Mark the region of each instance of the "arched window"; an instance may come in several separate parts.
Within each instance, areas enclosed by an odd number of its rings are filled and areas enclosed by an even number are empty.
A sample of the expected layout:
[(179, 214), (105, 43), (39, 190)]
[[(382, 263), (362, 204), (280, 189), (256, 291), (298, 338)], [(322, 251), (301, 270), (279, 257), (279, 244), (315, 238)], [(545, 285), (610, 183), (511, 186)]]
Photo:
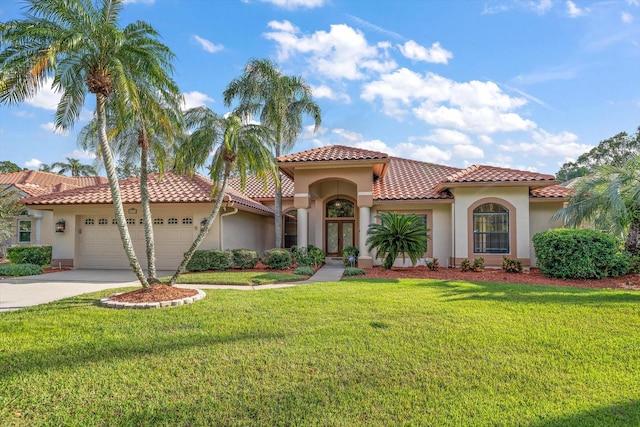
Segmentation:
[(473, 210), (473, 252), (480, 254), (484, 253), (489, 254), (506, 254), (510, 252), (509, 210), (497, 203), (484, 203)]
[(297, 210), (293, 209), (284, 213), (283, 218), (284, 247), (288, 249), (297, 244)]
[(347, 199), (338, 198), (327, 202), (326, 207), (326, 218), (353, 218), (355, 214), (355, 210), (353, 202)]

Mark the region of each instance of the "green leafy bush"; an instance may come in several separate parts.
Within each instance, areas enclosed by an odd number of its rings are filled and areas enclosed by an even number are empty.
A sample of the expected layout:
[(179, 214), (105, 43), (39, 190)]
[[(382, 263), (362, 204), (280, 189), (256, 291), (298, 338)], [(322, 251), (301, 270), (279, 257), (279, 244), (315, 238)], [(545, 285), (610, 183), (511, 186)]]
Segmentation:
[(630, 264), (629, 268), (628, 273), (633, 274), (640, 274), (640, 254), (637, 254), (630, 257)]
[(367, 233), (368, 237), (366, 242), (368, 246), (368, 251), (376, 251), (377, 258), (382, 259), (382, 268), (389, 269), (392, 267), (398, 256), (402, 255), (403, 263), (408, 255), (413, 267), (427, 250), (428, 231), (429, 231), (421, 218), (414, 214), (406, 215), (401, 215), (394, 212), (384, 212), (375, 216), (380, 223), (369, 224)]
[(505, 256), (503, 259), (502, 266), (502, 270), (509, 273), (521, 273), (523, 270), (522, 262), (519, 260), (514, 259)]
[(624, 274), (625, 261), (622, 256), (618, 254), (618, 241), (612, 236), (601, 231), (582, 229), (555, 229), (535, 234), (533, 238), (534, 247), (538, 261), (538, 266), (543, 274), (549, 277), (554, 277), (566, 279), (591, 279)]
[(352, 267), (346, 267), (343, 273), (344, 276), (352, 276), (365, 275), (365, 273), (363, 269)]
[(192, 271), (223, 270), (231, 269), (234, 265), (234, 255), (232, 251), (226, 250), (196, 250), (194, 253), (190, 261), (186, 266), (187, 270)]
[(9, 264), (0, 266), (0, 276), (23, 276), (38, 275), (43, 273), (43, 268), (39, 265), (32, 264), (26, 263), (22, 263), (20, 264)]
[(272, 269), (286, 269), (291, 266), (292, 260), (291, 253), (285, 249), (273, 248), (265, 251), (263, 256), (262, 261), (265, 265)]
[(471, 271), (472, 270), (472, 266), (470, 261), (468, 259), (464, 259), (463, 261), (462, 259), (460, 266), (460, 270), (463, 272)]
[(233, 261), (236, 266), (242, 269), (247, 269), (254, 268), (257, 264), (259, 260), (258, 252), (253, 250), (245, 249), (236, 249), (232, 251), (233, 253)]
[(485, 271), (483, 270), (485, 269), (484, 262), (484, 258), (477, 258), (473, 260), (472, 270), (475, 272)]
[(437, 258), (434, 258), (430, 261), (426, 261), (425, 264), (428, 270), (433, 271), (438, 271), (440, 267), (440, 266), (439, 262)]
[[(356, 265), (359, 254), (359, 249), (353, 246), (349, 246), (349, 247), (344, 248), (342, 252), (342, 256), (343, 262), (346, 267), (354, 266)], [(350, 262), (349, 259), (352, 255), (353, 257), (353, 263)]]
[(294, 246), (293, 245), (291, 254), (296, 260), (297, 265), (301, 266), (305, 266), (320, 267), (324, 262), (326, 256), (325, 251), (312, 245), (305, 247), (307, 248)]
[(7, 255), (12, 264), (33, 264), (41, 266), (50, 265), (52, 257), (52, 246), (16, 246), (7, 248)]
[(294, 274), (312, 276), (314, 273), (315, 275), (315, 271), (312, 267), (308, 266), (299, 266), (294, 270)]

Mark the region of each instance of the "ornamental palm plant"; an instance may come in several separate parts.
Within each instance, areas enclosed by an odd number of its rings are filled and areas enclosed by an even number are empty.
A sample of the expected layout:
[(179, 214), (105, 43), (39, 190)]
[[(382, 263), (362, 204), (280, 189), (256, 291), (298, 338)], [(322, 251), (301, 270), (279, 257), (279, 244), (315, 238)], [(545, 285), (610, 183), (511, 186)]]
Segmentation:
[(139, 111), (140, 96), (137, 84), (145, 80), (151, 86), (163, 87), (163, 82), (169, 80), (174, 56), (170, 49), (158, 40), (158, 33), (145, 22), (138, 21), (123, 28), (118, 25), (123, 0), (26, 0), (25, 19), (0, 23), (0, 102), (15, 104), (30, 98), (53, 76), (53, 90), (63, 93), (55, 114), (56, 128), (69, 129), (75, 123), (89, 93), (95, 95), (96, 107), (95, 115), (98, 125), (99, 147), (111, 191), (116, 219), (124, 250), (132, 268), (144, 288), (148, 288), (149, 284), (135, 254), (126, 222), (115, 166), (106, 128), (106, 103), (112, 101), (116, 119), (124, 126), (130, 111)]
[(370, 224), (367, 231), (368, 237), (366, 242), (370, 251), (376, 250), (376, 257), (383, 260), (382, 266), (386, 269), (390, 269), (399, 255), (402, 255), (403, 263), (408, 255), (414, 267), (427, 249), (428, 231), (429, 231), (421, 218), (414, 214), (408, 215), (400, 215), (393, 212), (376, 214), (379, 223)]
[[(243, 75), (233, 80), (227, 87), (223, 94), (225, 106), (229, 107), (234, 98), (238, 98), (239, 104), (235, 111), (240, 117), (252, 117), (259, 114), (261, 124), (270, 128), (273, 133), (273, 153), (276, 158), (292, 149), (303, 128), (302, 123), (302, 115), (310, 115), (314, 121), (314, 133), (321, 124), (321, 114), (320, 107), (313, 101), (311, 87), (300, 77), (283, 75), (274, 63), (265, 59), (259, 60), (255, 59), (246, 64)], [(275, 186), (275, 247), (282, 248), (282, 191), (279, 178)]]
[(243, 188), (248, 174), (253, 174), (264, 181), (275, 178), (277, 171), (277, 166), (268, 148), (271, 136), (269, 129), (260, 125), (244, 123), (240, 117), (232, 114), (226, 117), (221, 117), (206, 107), (196, 107), (185, 112), (185, 127), (190, 133), (178, 148), (176, 159), (176, 168), (178, 172), (188, 172), (192, 174), (198, 169), (208, 167), (209, 176), (214, 183), (212, 193), (215, 197), (214, 205), (203, 227), (172, 277), (169, 284), (174, 285), (195, 252), (209, 231), (221, 208), (226, 192), (229, 177), (233, 174), (239, 177)]

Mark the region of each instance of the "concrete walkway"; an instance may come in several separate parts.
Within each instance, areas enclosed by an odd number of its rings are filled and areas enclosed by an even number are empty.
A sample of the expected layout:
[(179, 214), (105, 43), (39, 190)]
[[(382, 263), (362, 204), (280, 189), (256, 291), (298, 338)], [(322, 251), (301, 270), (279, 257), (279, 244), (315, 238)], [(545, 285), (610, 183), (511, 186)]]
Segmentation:
[[(14, 310), (46, 303), (73, 296), (109, 289), (140, 285), (135, 275), (131, 270), (71, 270), (60, 272), (0, 280), (0, 312)], [(200, 285), (178, 285), (178, 287), (204, 289), (231, 289), (246, 290), (273, 289), (322, 282), (332, 282), (339, 281), (344, 270), (343, 265), (325, 264), (315, 275), (304, 281), (279, 284), (252, 286)], [(158, 277), (170, 276), (174, 271), (158, 271)]]

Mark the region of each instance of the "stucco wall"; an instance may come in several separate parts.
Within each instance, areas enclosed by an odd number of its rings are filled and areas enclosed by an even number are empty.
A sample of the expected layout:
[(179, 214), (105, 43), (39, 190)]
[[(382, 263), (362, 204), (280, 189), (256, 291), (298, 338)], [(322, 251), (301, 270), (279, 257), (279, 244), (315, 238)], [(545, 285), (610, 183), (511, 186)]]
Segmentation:
[(236, 214), (222, 217), (222, 231), (221, 235), (223, 249), (234, 249), (243, 248), (257, 250), (261, 256), (266, 249), (274, 248), (275, 240), (273, 225), (273, 218), (240, 211)]
[[(530, 215), (531, 221), (530, 232), (531, 240), (536, 233), (563, 226), (561, 221), (553, 221), (552, 218), (555, 213), (563, 207), (563, 202), (532, 202), (530, 205)], [(538, 265), (532, 240), (530, 243), (531, 263), (532, 267)]]

